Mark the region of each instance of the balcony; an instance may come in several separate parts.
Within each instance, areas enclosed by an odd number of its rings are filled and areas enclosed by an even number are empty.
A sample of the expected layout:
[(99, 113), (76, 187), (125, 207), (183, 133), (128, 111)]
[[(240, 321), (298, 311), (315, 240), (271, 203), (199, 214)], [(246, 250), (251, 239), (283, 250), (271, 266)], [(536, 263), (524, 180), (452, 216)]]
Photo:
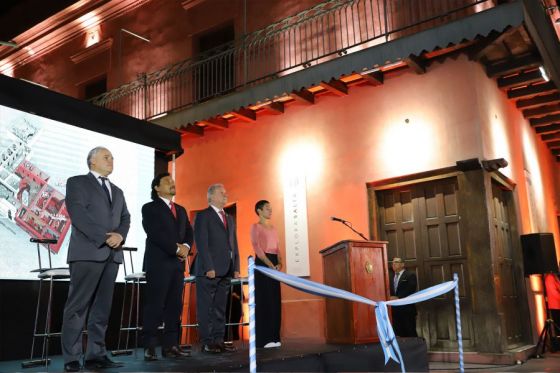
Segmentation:
[[(246, 91), (251, 88), (305, 70), (310, 70), (347, 55), (457, 20), (493, 7), (505, 1), (487, 0), (328, 0), (314, 7), (249, 34), (233, 42), (151, 73), (143, 74), (136, 80), (91, 99), (94, 104), (138, 118), (150, 120), (163, 115), (184, 110), (216, 98)], [(373, 71), (377, 66), (369, 66)]]

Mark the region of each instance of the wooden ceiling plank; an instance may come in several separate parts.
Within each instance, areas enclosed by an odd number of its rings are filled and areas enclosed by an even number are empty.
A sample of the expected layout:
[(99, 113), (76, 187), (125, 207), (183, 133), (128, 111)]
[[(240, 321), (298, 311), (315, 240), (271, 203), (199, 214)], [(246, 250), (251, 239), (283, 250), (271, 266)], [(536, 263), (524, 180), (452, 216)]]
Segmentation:
[(219, 117), (213, 117), (215, 118), (211, 118), (204, 120), (200, 120), (199, 123), (201, 123), (205, 125), (210, 127), (215, 128), (222, 130), (226, 129), (230, 126), (227, 120), (223, 118)]
[(178, 127), (177, 131), (183, 134), (192, 134), (201, 137), (204, 135), (204, 128), (200, 127), (200, 126), (188, 124), (189, 125)]
[(234, 111), (231, 112), (231, 114), (240, 119), (249, 122), (253, 123), (256, 122), (257, 117), (255, 111), (245, 108), (239, 108), (238, 110)]
[(541, 72), (538, 70), (534, 70), (529, 72), (523, 72), (517, 75), (505, 77), (498, 78), (498, 87), (501, 89), (507, 89), (517, 87), (534, 83), (544, 81)]
[(290, 95), (293, 99), (299, 102), (303, 103), (307, 105), (310, 105), (315, 103), (315, 98), (313, 93), (306, 89), (302, 89), (298, 91), (294, 90)]
[(535, 130), (537, 134), (542, 134), (553, 133), (559, 131), (560, 131), (560, 124), (556, 123), (557, 124), (554, 124), (546, 126), (536, 127)]
[(541, 135), (541, 139), (545, 142), (549, 142), (553, 141), (558, 140), (560, 139), (560, 132), (556, 132), (552, 133), (546, 134)]
[(269, 104), (262, 107), (268, 110), (273, 114), (278, 115), (283, 114), (285, 110), (285, 106), (284, 103), (280, 102), (272, 102)]
[(487, 52), (489, 48), (498, 43), (501, 43), (509, 34), (506, 32), (501, 33), (493, 30), (488, 36), (479, 40), (469, 48), (469, 50), (467, 53), (468, 58), (473, 61), (479, 61)]
[(339, 80), (335, 79), (331, 79), (329, 82), (321, 81), (320, 86), (332, 93), (339, 96), (344, 96), (348, 95), (348, 88), (345, 83)]
[(560, 104), (555, 104), (551, 105), (546, 105), (530, 109), (524, 110), (523, 109), (523, 114), (525, 118), (531, 118), (543, 116), (558, 113), (560, 113)]
[(371, 85), (376, 86), (382, 85), (384, 82), (384, 76), (382, 71), (377, 71), (370, 73), (361, 75), (364, 81)]
[(422, 74), (426, 73), (426, 60), (421, 57), (412, 54), (402, 60), (418, 74)]
[(521, 109), (525, 109), (551, 103), (560, 102), (560, 92), (554, 92), (552, 93), (533, 97), (529, 99), (518, 100), (516, 103), (517, 108)]
[(553, 82), (545, 82), (547, 83), (531, 85), (523, 88), (514, 89), (507, 91), (508, 98), (513, 99), (525, 98), (538, 95), (540, 94), (552, 92), (556, 90), (556, 88)]
[(555, 114), (551, 115), (548, 115), (543, 117), (530, 119), (530, 124), (535, 127), (539, 126), (548, 125), (560, 122), (560, 114)]
[(540, 57), (533, 54), (526, 54), (528, 55), (513, 58), (504, 62), (502, 62), (486, 66), (486, 70), (488, 78), (493, 78), (501, 76), (510, 74), (521, 70), (542, 65), (542, 60)]

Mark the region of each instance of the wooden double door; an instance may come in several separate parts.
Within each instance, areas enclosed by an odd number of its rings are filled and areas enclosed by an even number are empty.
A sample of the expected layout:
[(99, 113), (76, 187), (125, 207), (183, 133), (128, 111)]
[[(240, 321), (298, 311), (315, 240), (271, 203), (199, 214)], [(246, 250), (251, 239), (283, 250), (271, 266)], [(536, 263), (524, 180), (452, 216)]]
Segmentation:
[[(513, 271), (512, 238), (510, 223), (512, 212), (511, 192), (492, 186), (492, 196), (485, 197), (484, 186), (474, 191), (482, 194), (481, 201), (488, 201), (488, 206), (471, 203), (469, 196), (474, 190), (460, 190), (458, 177), (452, 177), (432, 181), (417, 183), (395, 188), (375, 191), (376, 220), (379, 239), (388, 241), (388, 259), (398, 256), (404, 259), (408, 269), (417, 272), (419, 290), (453, 279), (453, 272), (459, 276), (463, 344), (467, 350), (479, 350), (475, 344), (478, 334), (486, 332), (474, 329), (478, 322), (473, 313), (490, 292), (492, 299), (480, 308), (488, 312), (488, 307), (493, 309), (498, 329), (507, 333), (507, 343), (501, 343), (500, 347), (482, 347), (480, 350), (508, 349), (521, 341), (519, 313), (514, 306), (518, 300), (518, 285)], [(417, 305), (418, 310), (417, 329), (421, 336), (425, 338), (430, 349), (457, 349), (457, 341), (453, 292), (442, 296)], [(477, 241), (474, 236), (485, 233), (489, 239), (485, 247), (471, 244)], [(485, 289), (479, 289), (480, 278), (473, 282), (473, 276), (488, 276)], [(466, 221), (476, 215), (486, 217), (486, 223)], [(498, 274), (492, 275), (493, 261), (499, 264)], [(492, 284), (493, 277), (498, 279), (499, 287)], [(471, 214), (472, 209), (479, 210), (480, 214)], [(496, 333), (495, 329), (487, 332)]]

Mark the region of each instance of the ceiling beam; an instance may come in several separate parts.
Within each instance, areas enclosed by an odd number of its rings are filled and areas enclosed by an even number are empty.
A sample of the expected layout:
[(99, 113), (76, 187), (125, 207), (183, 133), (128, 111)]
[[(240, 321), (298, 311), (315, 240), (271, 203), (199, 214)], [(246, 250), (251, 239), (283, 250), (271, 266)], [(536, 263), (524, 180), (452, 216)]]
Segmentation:
[(494, 78), (500, 76), (511, 74), (520, 70), (527, 69), (533, 67), (537, 67), (542, 65), (542, 59), (538, 56), (532, 54), (528, 54), (521, 57), (513, 58), (509, 60), (502, 62), (486, 66), (486, 73), (489, 78)]
[(547, 143), (547, 147), (550, 149), (559, 149), (560, 147), (560, 141), (552, 141), (554, 142), (549, 142)]
[(384, 82), (384, 76), (382, 71), (374, 71), (374, 72), (366, 74), (361, 75), (364, 81), (371, 85), (376, 86), (382, 85)]
[(266, 109), (272, 113), (272, 114), (277, 115), (283, 114), (285, 110), (285, 106), (284, 103), (280, 102), (272, 102), (269, 104), (262, 107), (265, 109)]
[(548, 115), (543, 117), (530, 119), (530, 122), (531, 126), (539, 126), (548, 125), (560, 122), (560, 114), (556, 114), (552, 115)]
[(550, 81), (542, 84), (535, 84), (522, 88), (512, 89), (507, 92), (508, 98), (512, 99), (516, 99), (520, 98), (529, 97), (544, 93), (548, 93), (556, 90), (554, 83)]
[(553, 104), (551, 105), (546, 105), (530, 109), (524, 110), (523, 109), (523, 114), (525, 118), (531, 118), (558, 113), (560, 113), (560, 104)]
[(402, 60), (412, 69), (418, 74), (422, 74), (426, 73), (426, 60), (422, 57), (411, 54), (410, 55)]
[(537, 134), (542, 134), (553, 133), (559, 131), (560, 131), (560, 124), (556, 123), (557, 124), (554, 124), (546, 126), (536, 127), (535, 130)]
[(560, 149), (551, 149), (551, 153), (557, 156), (560, 155)]
[(229, 124), (227, 120), (221, 117), (213, 117), (215, 118), (210, 118), (205, 120), (201, 120), (198, 122), (210, 127), (215, 128), (222, 130), (229, 128)]
[(505, 77), (501, 77), (497, 79), (499, 89), (507, 89), (517, 87), (534, 83), (544, 81), (541, 72), (538, 70), (534, 70), (529, 72), (522, 72), (517, 75), (514, 75)]
[(555, 92), (549, 94), (538, 96), (528, 99), (518, 100), (516, 103), (517, 108), (524, 109), (538, 106), (542, 105), (556, 102), (560, 102), (560, 92)]
[(507, 32), (501, 33), (493, 30), (489, 35), (479, 40), (469, 48), (468, 47), (469, 51), (467, 53), (468, 58), (473, 61), (479, 61), (487, 52), (490, 47), (496, 44), (500, 43), (505, 39), (508, 34)]
[(245, 108), (239, 108), (238, 110), (234, 111), (231, 112), (232, 115), (242, 120), (253, 123), (256, 122), (257, 116), (255, 111)]
[(303, 103), (307, 105), (310, 105), (315, 103), (315, 98), (313, 93), (306, 89), (302, 89), (298, 91), (294, 90), (290, 95), (293, 99), (299, 102)]
[(319, 85), (328, 91), (335, 94), (336, 95), (340, 96), (344, 96), (348, 95), (348, 89), (347, 85), (343, 82), (339, 80), (333, 78), (328, 82), (322, 81)]
[(548, 142), (558, 140), (560, 139), (560, 132), (555, 132), (553, 133), (545, 134), (541, 135), (541, 139), (545, 142)]
[(200, 127), (200, 126), (188, 124), (189, 125), (178, 127), (177, 131), (183, 134), (193, 134), (197, 136), (202, 137), (204, 134), (204, 128)]

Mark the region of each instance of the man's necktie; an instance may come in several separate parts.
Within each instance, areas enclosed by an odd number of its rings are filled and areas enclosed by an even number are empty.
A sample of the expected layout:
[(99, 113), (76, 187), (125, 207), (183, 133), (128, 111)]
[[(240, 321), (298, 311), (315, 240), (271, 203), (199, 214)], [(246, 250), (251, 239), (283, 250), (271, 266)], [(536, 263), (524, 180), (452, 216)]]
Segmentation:
[(395, 293), (396, 293), (398, 285), (399, 274), (395, 274), (394, 279), (394, 289)]
[(99, 179), (101, 180), (101, 185), (107, 197), (109, 202), (111, 203), (112, 202), (111, 197), (111, 195), (108, 188), (106, 184), (106, 182), (108, 179), (108, 178), (100, 176), (99, 175)]
[(224, 226), (227, 230), (228, 226), (227, 228), (227, 222), (226, 215), (224, 211), (225, 210), (220, 210), (220, 215), (222, 219)]
[(175, 204), (171, 201), (169, 205), (170, 208), (173, 215), (176, 220), (177, 218), (177, 214)]

